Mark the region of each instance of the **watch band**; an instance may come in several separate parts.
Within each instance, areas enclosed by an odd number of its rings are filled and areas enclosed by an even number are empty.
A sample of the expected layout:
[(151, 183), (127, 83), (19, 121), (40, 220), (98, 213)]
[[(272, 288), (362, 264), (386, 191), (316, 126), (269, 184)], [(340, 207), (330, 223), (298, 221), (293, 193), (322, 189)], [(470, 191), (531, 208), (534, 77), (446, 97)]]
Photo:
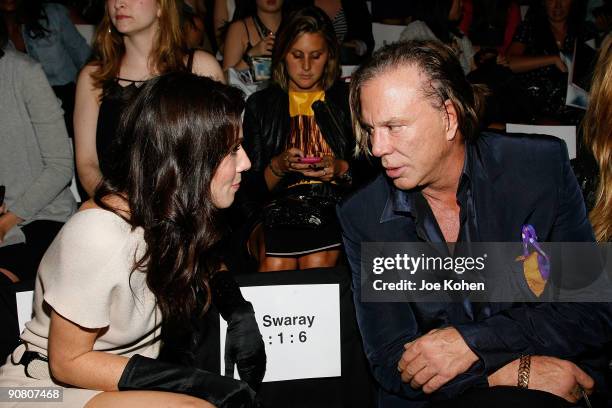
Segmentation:
[(528, 388), (529, 383), (529, 379), (531, 359), (531, 355), (520, 356), (520, 361), (518, 371), (518, 375), (517, 386), (520, 388)]

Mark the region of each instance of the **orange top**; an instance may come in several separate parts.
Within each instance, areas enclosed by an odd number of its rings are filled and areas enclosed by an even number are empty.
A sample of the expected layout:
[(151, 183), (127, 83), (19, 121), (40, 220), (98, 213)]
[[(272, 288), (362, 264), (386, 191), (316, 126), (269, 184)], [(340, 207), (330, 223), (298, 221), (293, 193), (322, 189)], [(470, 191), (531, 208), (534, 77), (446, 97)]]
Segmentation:
[(324, 101), (325, 97), (324, 91), (306, 92), (297, 92), (289, 91), (290, 132), (286, 148), (297, 148), (303, 151), (305, 156), (323, 156), (327, 155), (334, 156), (333, 152), (324, 139), (316, 122), (312, 108), (312, 104), (317, 101)]

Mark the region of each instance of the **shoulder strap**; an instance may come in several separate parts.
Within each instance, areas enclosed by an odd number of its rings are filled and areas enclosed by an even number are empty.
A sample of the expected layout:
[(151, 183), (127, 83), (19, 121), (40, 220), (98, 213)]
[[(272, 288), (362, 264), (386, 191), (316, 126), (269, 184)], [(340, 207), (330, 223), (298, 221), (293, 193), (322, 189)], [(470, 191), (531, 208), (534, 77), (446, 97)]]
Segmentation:
[(247, 34), (248, 44), (248, 48), (252, 47), (251, 43), (251, 39), (250, 34), (247, 23), (246, 22), (246, 18), (242, 20), (243, 23)]

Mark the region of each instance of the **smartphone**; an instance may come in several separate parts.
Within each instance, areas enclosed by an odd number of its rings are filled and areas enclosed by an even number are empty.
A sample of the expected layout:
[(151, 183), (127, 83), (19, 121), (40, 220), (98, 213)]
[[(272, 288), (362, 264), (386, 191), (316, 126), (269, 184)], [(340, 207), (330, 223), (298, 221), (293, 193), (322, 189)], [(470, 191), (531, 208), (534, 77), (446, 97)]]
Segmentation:
[(321, 162), (322, 160), (322, 158), (321, 157), (311, 156), (307, 156), (300, 159), (300, 163), (312, 164)]
[(5, 193), (6, 189), (4, 185), (0, 185), (0, 206), (2, 206), (4, 201)]

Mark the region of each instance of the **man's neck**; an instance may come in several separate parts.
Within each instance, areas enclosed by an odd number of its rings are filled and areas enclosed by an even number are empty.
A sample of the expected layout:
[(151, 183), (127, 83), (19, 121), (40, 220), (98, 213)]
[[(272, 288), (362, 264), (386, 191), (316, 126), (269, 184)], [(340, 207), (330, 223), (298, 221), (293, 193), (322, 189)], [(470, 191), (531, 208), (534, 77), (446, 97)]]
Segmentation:
[(456, 205), (456, 196), (462, 172), (464, 167), (465, 157), (465, 144), (461, 143), (460, 145), (454, 148), (442, 165), (438, 169), (435, 180), (422, 189), (422, 193), (429, 203), (436, 202), (442, 204), (446, 203)]
[(463, 170), (465, 159), (465, 145), (461, 142), (449, 155), (438, 170), (438, 178), (436, 182), (430, 184), (422, 190), (422, 194), (428, 203), (433, 214), (446, 242), (451, 243), (457, 241), (460, 233), (460, 209), (457, 199), (457, 192), (461, 175)]

